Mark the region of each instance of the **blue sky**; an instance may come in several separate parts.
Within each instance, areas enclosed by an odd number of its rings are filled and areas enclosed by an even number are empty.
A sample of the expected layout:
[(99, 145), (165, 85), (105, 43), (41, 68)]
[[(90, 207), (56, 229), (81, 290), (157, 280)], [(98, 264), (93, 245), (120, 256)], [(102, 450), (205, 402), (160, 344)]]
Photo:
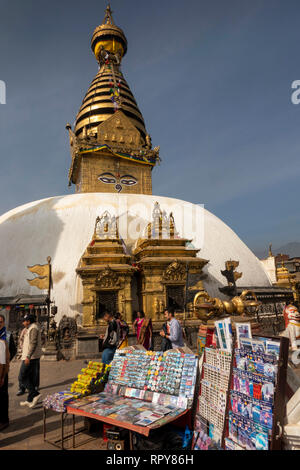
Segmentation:
[[(154, 145), (161, 145), (162, 164), (153, 171), (153, 194), (175, 197), (202, 204), (231, 226), (253, 250), (262, 250), (272, 241), (274, 247), (300, 240), (299, 195), (300, 107), (291, 103), (291, 83), (300, 78), (299, 45), (299, 0), (204, 0), (174, 1), (112, 0), (115, 21), (125, 32), (129, 45), (122, 69), (142, 112)], [(88, 0), (84, 3), (77, 0), (14, 0), (0, 0), (0, 79), (7, 83), (7, 105), (0, 105), (0, 153), (1, 161), (0, 214), (23, 203), (49, 196), (74, 193), (74, 187), (68, 188), (67, 176), (70, 160), (68, 138), (64, 127), (67, 122), (73, 123), (83, 97), (97, 71), (97, 65), (90, 49), (90, 40), (93, 30), (103, 19), (106, 1)]]

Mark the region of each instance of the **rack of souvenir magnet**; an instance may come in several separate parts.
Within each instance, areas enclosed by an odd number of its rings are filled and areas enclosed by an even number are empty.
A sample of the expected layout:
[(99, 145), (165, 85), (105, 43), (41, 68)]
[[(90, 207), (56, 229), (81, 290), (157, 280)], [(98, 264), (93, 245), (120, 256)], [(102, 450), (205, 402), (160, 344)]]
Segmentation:
[(157, 352), (127, 349), (129, 350), (117, 350), (112, 363), (108, 382), (105, 389), (106, 394), (112, 394), (127, 398), (133, 398), (153, 403), (155, 405), (169, 407), (169, 411), (176, 413), (178, 409), (182, 412), (186, 409), (191, 408), (193, 401), (197, 375), (198, 363), (198, 357), (193, 354), (187, 354), (176, 350), (172, 350), (165, 352)]
[[(226, 426), (224, 440), (224, 449), (229, 450), (280, 450), (282, 445), (282, 433), (285, 410), (285, 390), (288, 358), (289, 342), (287, 338), (279, 337), (251, 335), (251, 328), (249, 323), (249, 330), (246, 337), (240, 337), (237, 328), (237, 342), (234, 349), (233, 366), (228, 403), (228, 412), (226, 416)], [(241, 327), (245, 330), (245, 326)]]
[(193, 450), (208, 450), (221, 449), (224, 436), (224, 427), (228, 394), (232, 367), (232, 352), (233, 338), (230, 319), (215, 322), (215, 328), (213, 338), (211, 335), (207, 337), (203, 360), (197, 410), (194, 429)]

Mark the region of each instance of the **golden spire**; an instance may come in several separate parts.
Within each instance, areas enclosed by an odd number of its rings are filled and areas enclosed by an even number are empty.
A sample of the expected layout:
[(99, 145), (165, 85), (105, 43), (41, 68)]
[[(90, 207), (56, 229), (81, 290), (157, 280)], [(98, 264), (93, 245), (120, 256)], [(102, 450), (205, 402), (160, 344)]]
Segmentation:
[(135, 99), (121, 71), (121, 62), (127, 50), (127, 40), (125, 35), (121, 28), (116, 25), (113, 19), (110, 4), (107, 5), (103, 22), (96, 28), (93, 34), (91, 44), (92, 49), (100, 68), (85, 96), (76, 118), (75, 133), (76, 137), (85, 138), (96, 134), (99, 125), (113, 115), (117, 109), (121, 109), (140, 133), (142, 141), (145, 142), (147, 134), (143, 117), (139, 109)]

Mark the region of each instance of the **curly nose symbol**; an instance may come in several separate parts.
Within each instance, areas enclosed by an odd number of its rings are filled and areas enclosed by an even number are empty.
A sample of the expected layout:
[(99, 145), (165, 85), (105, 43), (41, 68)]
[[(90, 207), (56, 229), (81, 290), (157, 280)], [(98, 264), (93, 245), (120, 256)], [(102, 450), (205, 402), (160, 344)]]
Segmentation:
[(122, 185), (121, 184), (117, 184), (115, 187), (115, 188), (119, 193), (122, 189)]

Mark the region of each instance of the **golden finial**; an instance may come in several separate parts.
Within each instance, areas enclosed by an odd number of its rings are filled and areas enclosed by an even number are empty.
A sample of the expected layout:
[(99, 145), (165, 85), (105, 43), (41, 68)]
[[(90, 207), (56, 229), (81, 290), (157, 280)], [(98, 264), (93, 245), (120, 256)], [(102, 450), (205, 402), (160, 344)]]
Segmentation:
[(269, 257), (273, 257), (272, 248), (272, 243), (270, 243), (269, 246)]
[(112, 13), (113, 13), (110, 6), (110, 4), (109, 2), (106, 8), (105, 15), (104, 19), (103, 24), (107, 24), (114, 25), (113, 16), (112, 18)]
[(92, 37), (91, 46), (97, 60), (101, 64), (103, 61), (102, 53), (105, 51), (108, 53), (113, 54), (118, 62), (119, 64), (122, 57), (126, 54), (127, 48), (127, 40), (123, 31), (119, 27), (115, 25), (112, 14), (110, 3), (108, 3), (105, 12), (104, 20), (95, 30)]

